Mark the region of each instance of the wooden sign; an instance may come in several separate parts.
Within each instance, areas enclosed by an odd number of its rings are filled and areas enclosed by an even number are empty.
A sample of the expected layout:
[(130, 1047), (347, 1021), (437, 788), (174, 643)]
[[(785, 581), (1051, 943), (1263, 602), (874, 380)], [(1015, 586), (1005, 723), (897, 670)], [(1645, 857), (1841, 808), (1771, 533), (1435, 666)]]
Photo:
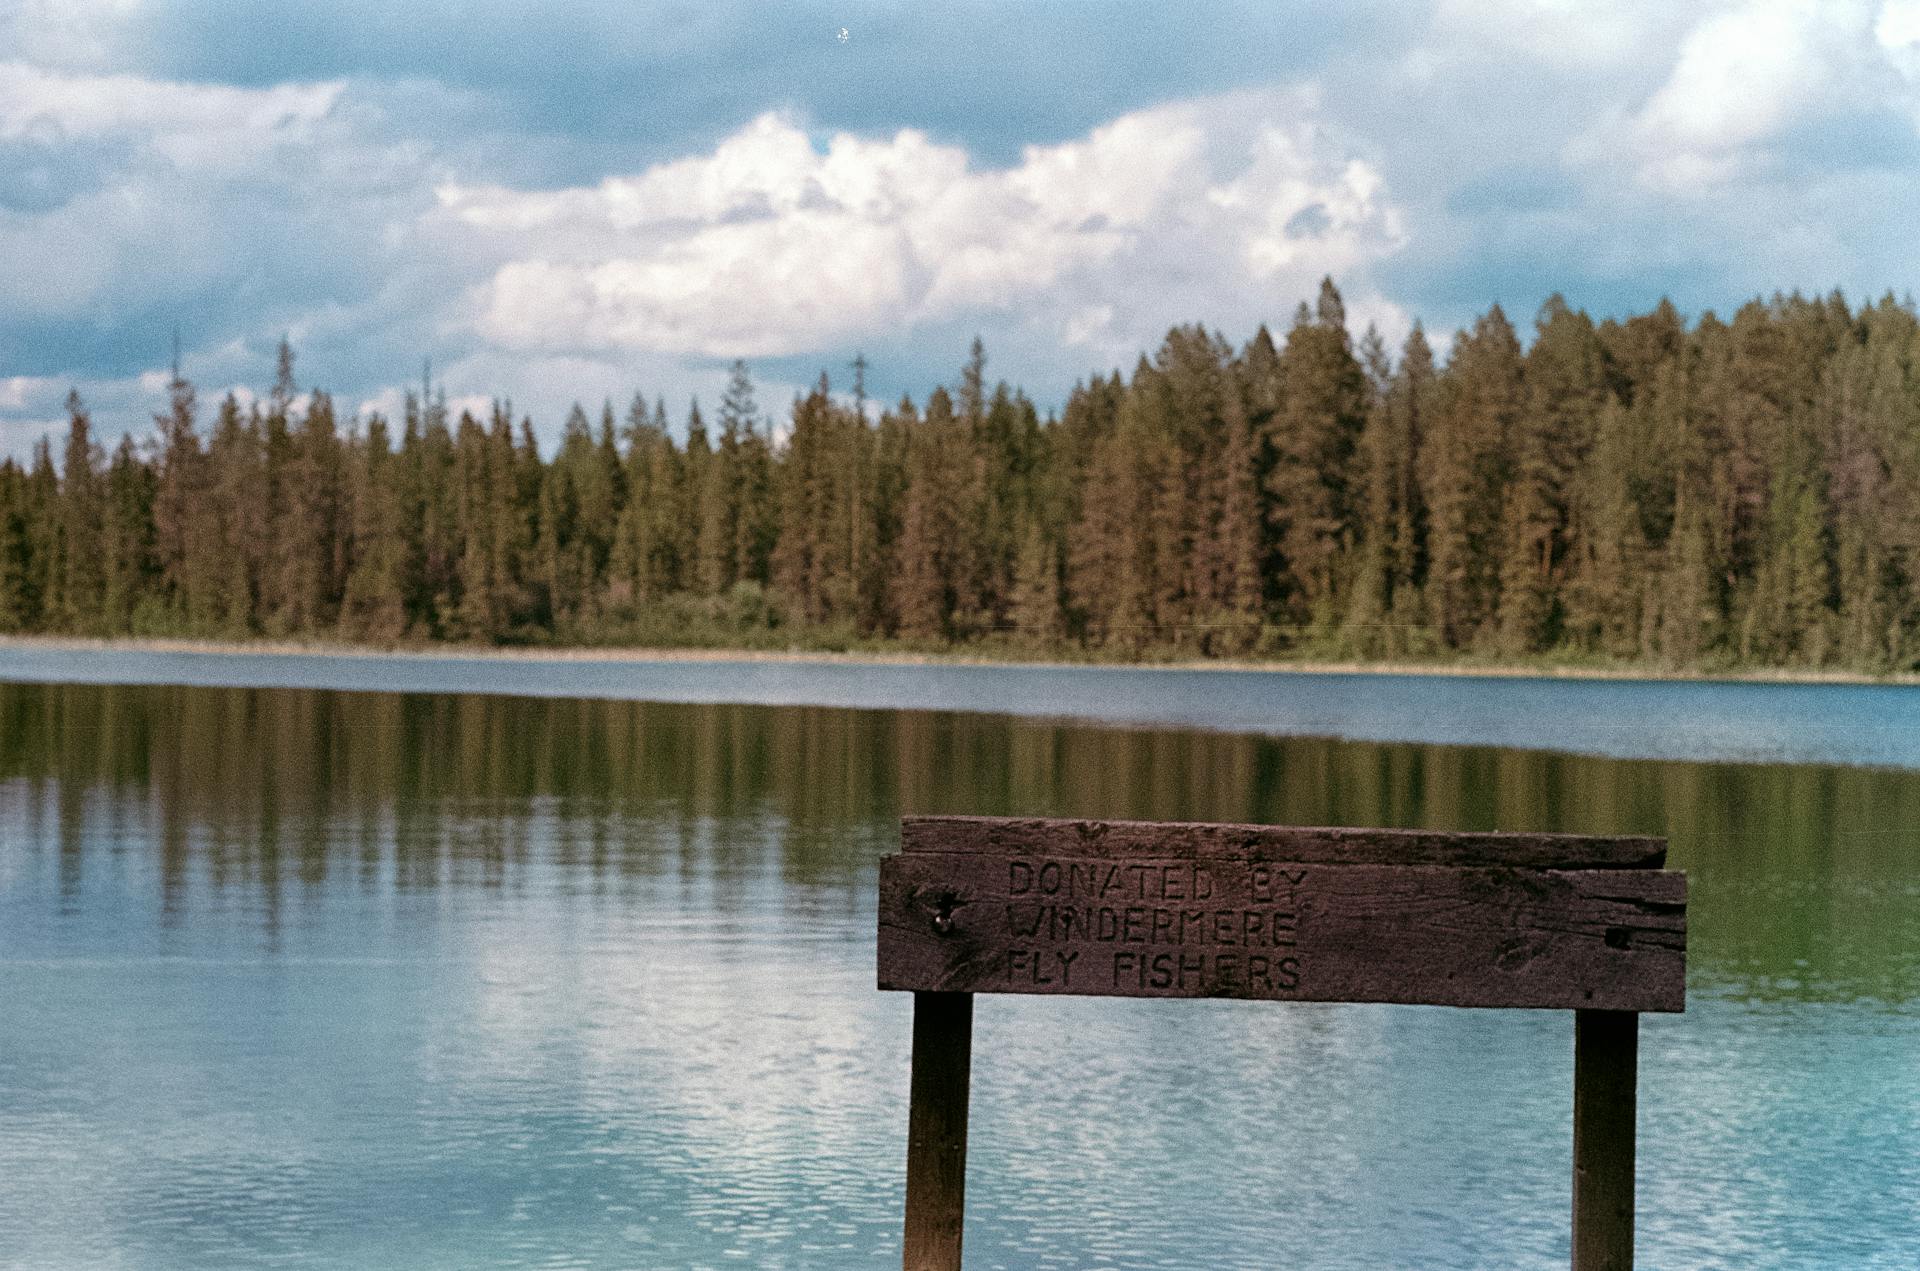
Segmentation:
[(1678, 1012), (1685, 1004), (1685, 876), (1663, 870), (1666, 844), (1653, 838), (923, 816), (902, 821), (902, 851), (881, 865), (878, 954), (880, 988), (916, 992), (906, 1268), (959, 1268), (972, 998), (976, 992), (1574, 1009), (1576, 1016), (1575, 1271), (1631, 1266), (1633, 1099), (1638, 1012)]
[(1271, 827), (925, 818), (903, 824), (903, 851), (881, 864), (879, 982), (882, 989), (1397, 1003), (1675, 1012), (1684, 1009), (1685, 876), (1659, 870), (1665, 844), (1648, 838), (1584, 839), (1571, 836), (1277, 829)]

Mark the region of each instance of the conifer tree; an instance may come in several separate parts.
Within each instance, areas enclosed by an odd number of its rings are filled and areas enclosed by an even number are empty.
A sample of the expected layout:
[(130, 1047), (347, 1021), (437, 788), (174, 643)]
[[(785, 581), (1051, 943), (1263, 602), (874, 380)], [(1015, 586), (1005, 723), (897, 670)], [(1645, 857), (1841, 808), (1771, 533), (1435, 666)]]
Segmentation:
[(445, 637), (459, 632), (461, 566), (466, 556), (461, 538), (469, 497), (467, 473), (470, 460), (458, 449), (449, 425), (445, 395), (423, 382), (421, 396), (407, 398), (400, 459), (401, 513), (409, 547), (406, 575), (410, 580), (408, 607), (411, 622), (433, 635)]
[(219, 547), (207, 494), (209, 486), (207, 467), (196, 427), (196, 394), (176, 363), (168, 389), (168, 412), (156, 419), (161, 434), (158, 477), (154, 507), (157, 554), (168, 608), (177, 620), (194, 630), (210, 630), (218, 621), (218, 585), (214, 575)]
[(1052, 434), (1052, 461), (1043, 498), (1044, 505), (1061, 531), (1079, 521), (1096, 447), (1113, 432), (1126, 388), (1117, 370), (1107, 377), (1096, 375), (1070, 391), (1060, 422), (1048, 431)]
[(1253, 444), (1226, 343), (1197, 325), (1170, 331), (1156, 359), (1156, 378), (1139, 387), (1159, 395), (1157, 429), (1165, 462), (1158, 466), (1155, 556), (1167, 565), (1158, 571), (1157, 619), (1180, 639), (1214, 652), (1246, 647), (1258, 626), (1260, 512)]
[(131, 632), (155, 584), (153, 519), (154, 475), (151, 467), (141, 459), (130, 436), (124, 436), (115, 451), (106, 476), (106, 502), (103, 536), (104, 578), (100, 627), (111, 635)]
[[(460, 548), (457, 576), (458, 634), (470, 640), (492, 640), (505, 633), (508, 620), (505, 604), (505, 562), (500, 558), (506, 535), (503, 492), (510, 480), (510, 452), (503, 462), (499, 447), (470, 412), (462, 410), (454, 435), (455, 481), (459, 496), (457, 538)], [(494, 408), (495, 434), (503, 430), (498, 403)], [(505, 442), (510, 451), (510, 434)]]
[(349, 529), (350, 563), (340, 606), (340, 624), (359, 638), (387, 643), (404, 636), (408, 626), (407, 598), (411, 588), (407, 573), (410, 554), (404, 540), (405, 520), (399, 471), (401, 460), (392, 450), (386, 420), (376, 413), (369, 420), (364, 438), (353, 449), (354, 464), (349, 487)]
[(944, 389), (936, 389), (929, 397), (925, 418), (911, 427), (908, 446), (908, 477), (894, 573), (894, 607), (902, 634), (917, 639), (952, 639), (974, 611), (970, 554), (965, 551), (969, 457), (964, 419), (955, 419), (952, 400)]
[(779, 536), (772, 564), (775, 585), (794, 612), (808, 622), (822, 623), (828, 614), (824, 585), (831, 532), (824, 522), (830, 511), (833, 493), (827, 471), (832, 422), (827, 380), (824, 374), (815, 390), (794, 404), (791, 429), (782, 466)]
[(60, 493), (60, 608), (54, 618), (65, 630), (95, 631), (101, 623), (105, 591), (103, 524), (106, 512), (99, 449), (92, 439), (90, 418), (76, 390), (68, 396), (69, 432), (65, 450)]
[(1120, 408), (1114, 431), (1097, 443), (1090, 468), (1090, 486), (1099, 495), (1086, 501), (1073, 535), (1069, 563), (1069, 592), (1088, 640), (1120, 650), (1139, 651), (1155, 637), (1154, 518), (1153, 427), (1148, 401), (1155, 371), (1142, 357)]
[[(884, 580), (881, 546), (882, 494), (875, 488), (879, 485), (877, 439), (866, 415), (863, 387), (856, 378), (855, 410), (838, 412), (835, 435), (839, 440), (833, 465), (835, 489), (841, 491), (833, 538), (838, 542), (843, 525), (846, 548), (843, 573), (831, 584), (833, 610), (864, 634), (880, 628), (883, 607), (879, 596)], [(864, 371), (864, 364), (856, 364), (857, 375)]]
[(1607, 394), (1601, 343), (1588, 316), (1570, 309), (1557, 294), (1544, 304), (1536, 325), (1537, 335), (1525, 361), (1525, 417), (1515, 421), (1511, 480), (1506, 490), (1501, 532), (1500, 599), (1501, 642), (1506, 652), (1524, 654), (1550, 646), (1559, 639), (1559, 582), (1571, 542), (1572, 478), (1584, 465), (1593, 441), (1598, 412)]
[(1669, 299), (1663, 297), (1650, 313), (1629, 317), (1624, 323), (1608, 319), (1595, 330), (1604, 351), (1604, 368), (1610, 395), (1629, 407), (1635, 403), (1641, 389), (1650, 383), (1659, 368), (1679, 357), (1688, 343), (1684, 320)]
[(627, 449), (621, 461), (619, 488), (621, 504), (609, 549), (606, 594), (611, 607), (649, 604), (666, 589), (659, 574), (663, 548), (656, 536), (657, 501), (666, 495), (664, 488), (655, 488), (655, 448), (668, 444), (663, 428), (656, 428), (643, 394), (636, 392), (628, 408), (624, 433)]
[(1021, 636), (1038, 641), (1051, 641), (1060, 636), (1062, 611), (1057, 547), (1045, 534), (1039, 524), (1035, 523), (1028, 527), (1017, 565), (1012, 616), (1014, 628)]
[(221, 402), (207, 453), (208, 488), (211, 494), (209, 546), (217, 554), (207, 570), (213, 592), (207, 618), (221, 633), (240, 638), (255, 629), (262, 576), (276, 557), (269, 557), (277, 522), (268, 499), (263, 443), (257, 414), (243, 417), (237, 399), (231, 393)]
[(688, 492), (688, 580), (690, 590), (710, 596), (718, 594), (731, 580), (731, 554), (734, 541), (726, 489), (731, 480), (731, 456), (712, 448), (697, 399), (690, 402), (686, 434), (686, 488)]
[(658, 439), (652, 446), (648, 477), (652, 516), (656, 587), (662, 592), (689, 591), (694, 589), (696, 547), (695, 536), (699, 521), (695, 499), (701, 483), (692, 475), (691, 446), (685, 455), (672, 443), (664, 402), (655, 402), (654, 429)]
[(1461, 649), (1475, 643), (1497, 608), (1499, 583), (1496, 548), (1512, 461), (1508, 447), (1522, 409), (1522, 366), (1518, 339), (1497, 304), (1468, 331), (1457, 335), (1433, 429), (1428, 436), (1420, 468), (1424, 476), (1423, 499), (1429, 511), (1429, 604), (1438, 633), (1448, 646)]
[(24, 491), (25, 518), (27, 535), (26, 625), (31, 629), (57, 629), (65, 612), (63, 590), (65, 574), (61, 539), (62, 523), (59, 482), (49, 439), (43, 437), (37, 442)]
[(292, 541), (288, 555), (283, 556), (280, 617), (283, 629), (299, 632), (323, 631), (333, 624), (346, 570), (346, 538), (343, 525), (344, 475), (337, 424), (330, 395), (314, 391), (292, 437), (288, 512), (281, 529)]
[(1329, 278), (1323, 281), (1315, 310), (1301, 306), (1276, 366), (1281, 391), (1267, 429), (1274, 460), (1268, 479), (1270, 511), (1284, 568), (1283, 599), (1294, 622), (1329, 621), (1342, 584), (1341, 569), (1358, 530), (1354, 458), (1367, 411), (1366, 378), (1353, 353), (1341, 297)]
[(1207, 652), (1241, 653), (1253, 646), (1262, 621), (1263, 580), (1261, 576), (1262, 512), (1259, 495), (1258, 446), (1252, 427), (1247, 423), (1237, 393), (1223, 399), (1221, 425), (1224, 436), (1219, 447), (1215, 480), (1218, 518), (1211, 531), (1211, 604), (1216, 646)]
[(1695, 501), (1683, 499), (1676, 507), (1676, 521), (1666, 543), (1663, 569), (1658, 579), (1651, 579), (1638, 607), (1644, 612), (1658, 614), (1658, 654), (1669, 666), (1682, 667), (1698, 665), (1714, 635), (1715, 617), (1711, 588), (1709, 542), (1705, 524), (1705, 508)]
[(1369, 372), (1377, 387), (1362, 440), (1360, 462), (1366, 496), (1362, 542), (1350, 623), (1350, 640), (1361, 653), (1390, 655), (1404, 652), (1415, 628), (1424, 625), (1419, 588), (1425, 573), (1425, 511), (1418, 468), (1434, 397), (1435, 371), (1431, 350), (1418, 321), (1407, 337), (1397, 369)]
[(902, 628), (898, 607), (903, 534), (911, 472), (912, 443), (919, 426), (918, 412), (910, 398), (904, 397), (893, 409), (883, 412), (874, 439), (872, 518), (876, 559), (867, 579), (868, 592), (863, 605), (872, 615), (873, 630), (885, 634), (894, 634)]
[(1849, 665), (1879, 669), (1892, 665), (1899, 659), (1899, 630), (1911, 622), (1910, 543), (1914, 514), (1902, 496), (1898, 478), (1913, 444), (1908, 432), (1913, 413), (1907, 366), (1920, 324), (1889, 297), (1861, 313), (1858, 327), (1826, 364), (1816, 430), (1824, 442), (1822, 464), (1828, 474), (1835, 589), (1839, 606), (1835, 620), (1837, 655)]
[(616, 522), (613, 476), (602, 465), (602, 453), (580, 404), (575, 402), (564, 424), (561, 442), (551, 466), (540, 467), (536, 450), (532, 469), (537, 491), (536, 538), (540, 585), (546, 622), (577, 625), (585, 616), (605, 572), (610, 546), (608, 532)]
[(27, 500), (25, 475), (11, 458), (0, 459), (0, 633), (14, 633), (29, 629), (33, 619), (30, 594), (31, 544), (28, 519), (31, 511)]
[(298, 391), (293, 372), (294, 355), (288, 340), (283, 337), (277, 348), (276, 371), (263, 422), (265, 461), (264, 483), (271, 517), (268, 541), (271, 554), (262, 575), (260, 601), (264, 629), (274, 635), (299, 632), (309, 620), (318, 572), (311, 553), (318, 529), (311, 522), (312, 502), (300, 488), (304, 474), (299, 445), (294, 436), (293, 404)]
[(1607, 400), (1597, 418), (1591, 470), (1579, 488), (1577, 518), (1582, 530), (1576, 545), (1577, 557), (1565, 598), (1568, 634), (1582, 645), (1620, 657), (1640, 655), (1643, 613), (1649, 600), (1649, 573), (1656, 565), (1646, 540), (1644, 515), (1636, 496), (1638, 460), (1635, 414), (1614, 399)]
[(1363, 346), (1362, 364), (1369, 382), (1369, 408), (1355, 457), (1360, 487), (1365, 496), (1346, 620), (1347, 645), (1369, 657), (1400, 649), (1389, 631), (1388, 612), (1392, 599), (1400, 543), (1396, 537), (1398, 493), (1394, 477), (1399, 445), (1395, 432), (1393, 369), (1378, 330), (1370, 325)]
[(1755, 581), (1753, 601), (1747, 624), (1750, 653), (1780, 664), (1821, 665), (1831, 644), (1828, 628), (1829, 564), (1825, 539), (1827, 520), (1826, 492), (1812, 454), (1811, 439), (1791, 425), (1782, 430), (1769, 498), (1766, 555)]

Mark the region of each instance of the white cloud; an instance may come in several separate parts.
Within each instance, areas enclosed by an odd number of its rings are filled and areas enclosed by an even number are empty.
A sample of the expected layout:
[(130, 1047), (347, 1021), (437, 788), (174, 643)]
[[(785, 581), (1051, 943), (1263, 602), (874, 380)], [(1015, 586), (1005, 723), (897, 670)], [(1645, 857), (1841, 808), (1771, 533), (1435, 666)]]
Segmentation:
[(1890, 50), (1909, 50), (1920, 45), (1920, 0), (1887, 0), (1875, 25), (1876, 37), (1882, 45)]
[(1838, 36), (1858, 22), (1858, 11), (1846, 4), (1767, 3), (1753, 5), (1708, 19), (1687, 36), (1672, 75), (1641, 113), (1640, 123), (1653, 139), (1697, 150), (1728, 149), (1768, 135), (1811, 105), (1830, 86)]
[(18, 58), (65, 67), (96, 66), (109, 59), (115, 28), (141, 7), (140, 0), (10, 0), (0, 7), (0, 45)]
[[(791, 115), (763, 114), (707, 150), (585, 186), (534, 190), (458, 178), (451, 154), (412, 134), (398, 98), (342, 81), (242, 88), (0, 63), (0, 144), (24, 139), (75, 177), (41, 208), (0, 218), (0, 306), (15, 324), (129, 324), (143, 367), (72, 376), (83, 392), (136, 429), (164, 402), (164, 361), (174, 313), (213, 306), (218, 318), (187, 345), (187, 373), (204, 387), (270, 378), (273, 341), (284, 331), (301, 354), (300, 381), (335, 387), (360, 408), (394, 414), (410, 371), (427, 355), (451, 394), (479, 402), (503, 393), (551, 430), (572, 398), (626, 400), (636, 383), (682, 407), (689, 393), (714, 389), (713, 359), (821, 355), (838, 363), (853, 346), (934, 341), (956, 362), (968, 328), (1020, 347), (997, 358), (1002, 373), (1052, 375), (1068, 347), (1073, 365), (1127, 365), (1175, 322), (1205, 320), (1243, 337), (1257, 321), (1284, 317), (1326, 271), (1336, 273), (1357, 305), (1393, 316), (1368, 271), (1406, 242), (1406, 229), (1373, 158), (1327, 125), (1309, 93), (1275, 90), (1188, 101), (1125, 114), (1066, 143), (1028, 147), (1014, 164), (995, 167), (917, 130), (814, 137)], [(777, 416), (796, 387), (777, 372), (763, 385), (762, 404)], [(469, 146), (462, 166), (482, 177), (501, 171)], [(44, 417), (47, 393), (0, 410)]]
[(21, 376), (0, 377), (0, 410), (22, 410), (46, 397), (57, 388), (56, 381), (43, 377)]
[(1887, 57), (1909, 82), (1920, 82), (1920, 0), (1887, 0), (1875, 25), (1875, 38)]
[(1913, 0), (1897, 0), (1882, 7), (1860, 0), (1754, 0), (1704, 17), (1685, 36), (1667, 80), (1631, 115), (1611, 117), (1579, 139), (1572, 152), (1576, 159), (1627, 159), (1644, 185), (1701, 199), (1724, 196), (1730, 183), (1762, 173), (1779, 159), (1778, 150), (1792, 133), (1828, 121), (1865, 116), (1889, 106), (1911, 110), (1916, 100), (1918, 61), (1904, 61), (1909, 46), (1902, 36), (1920, 22), (1909, 10)]
[(341, 82), (281, 85), (264, 89), (173, 83), (123, 75), (72, 75), (49, 72), (21, 62), (0, 63), (0, 139), (32, 135), (57, 139), (89, 138), (129, 131), (140, 133), (163, 155), (182, 166), (242, 162), (286, 137), (302, 135), (332, 110), (344, 86)]
[(1690, 8), (1663, 0), (1612, 0), (1598, 5), (1589, 0), (1440, 0), (1434, 9), (1433, 36), (1422, 50), (1431, 64), (1437, 55), (1457, 62), (1481, 57), (1490, 47), (1518, 55), (1530, 63), (1563, 71), (1589, 72), (1613, 67), (1639, 59), (1672, 23), (1683, 19)]
[(797, 121), (765, 114), (708, 153), (591, 187), (541, 192), (452, 184), (438, 190), (442, 215), (464, 229), (478, 249), (507, 256), (472, 298), (475, 329), (502, 347), (531, 352), (661, 351), (712, 357), (784, 355), (978, 315), (1015, 315), (1070, 343), (1151, 344), (1173, 320), (1225, 321), (1248, 311), (1247, 283), (1258, 284), (1258, 313), (1283, 312), (1327, 271), (1357, 277), (1403, 244), (1406, 234), (1377, 169), (1311, 123), (1311, 103), (1298, 94), (1270, 93), (1183, 103), (1125, 115), (1073, 142), (1028, 148), (1011, 168), (980, 168), (964, 151), (906, 129), (885, 140), (840, 133), (817, 148)]
[[(253, 321), (289, 322), (290, 312), (271, 313), (279, 296), (323, 306), (321, 297), (298, 297), (296, 291), (398, 257), (376, 234), (400, 207), (430, 206), (417, 149), (342, 111), (343, 84), (295, 84), (259, 89), (177, 83), (119, 75), (62, 74), (8, 61), (0, 64), (0, 141), (24, 144), (76, 177), (69, 193), (31, 214), (0, 216), (0, 306), (13, 317), (103, 323), (221, 289), (246, 296)], [(156, 347), (168, 339), (164, 325), (153, 336)]]

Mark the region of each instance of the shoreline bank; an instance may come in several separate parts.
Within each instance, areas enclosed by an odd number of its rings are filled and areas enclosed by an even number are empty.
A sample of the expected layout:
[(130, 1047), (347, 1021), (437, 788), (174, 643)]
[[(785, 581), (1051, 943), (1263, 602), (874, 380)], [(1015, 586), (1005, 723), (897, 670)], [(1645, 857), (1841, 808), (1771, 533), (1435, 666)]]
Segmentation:
[(1352, 675), (1698, 683), (1855, 685), (1891, 687), (1920, 685), (1920, 673), (1876, 675), (1834, 670), (1756, 668), (1726, 672), (1670, 670), (1655, 667), (1530, 664), (1522, 662), (1452, 662), (1327, 660), (1199, 659), (1131, 662), (1055, 659), (956, 652), (864, 650), (842, 652), (806, 649), (660, 648), (617, 646), (501, 646), (445, 643), (384, 646), (333, 641), (67, 637), (0, 635), (0, 678), (4, 678), (4, 657), (8, 650), (275, 658), (311, 658), (564, 663), (709, 663), (911, 666), (991, 666), (1075, 670), (1251, 672), (1314, 675)]

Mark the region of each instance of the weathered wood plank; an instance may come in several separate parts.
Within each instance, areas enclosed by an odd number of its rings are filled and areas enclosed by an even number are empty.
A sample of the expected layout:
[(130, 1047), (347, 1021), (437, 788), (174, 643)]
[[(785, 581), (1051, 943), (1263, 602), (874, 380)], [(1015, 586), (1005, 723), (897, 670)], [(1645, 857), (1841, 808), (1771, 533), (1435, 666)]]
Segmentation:
[(1573, 1129), (1572, 1271), (1632, 1271), (1634, 1258), (1638, 1016), (1625, 1012), (1582, 1010), (1576, 1012)]
[(922, 847), (882, 861), (879, 909), (879, 987), (886, 989), (961, 992), (1059, 993), (1141, 997), (1202, 997), (1670, 1012), (1684, 1010), (1685, 875), (1657, 870), (1568, 870), (1295, 862), (1202, 853), (1135, 858), (1014, 852), (935, 852)]
[(915, 994), (903, 1256), (903, 1271), (961, 1271), (970, 1081), (972, 998), (969, 994), (925, 992)]
[(1656, 869), (1664, 864), (1668, 844), (1662, 838), (1503, 832), (1449, 832), (1417, 830), (954, 816), (915, 816), (902, 820), (902, 849), (907, 852), (973, 852), (987, 854), (1047, 854), (1085, 858), (1176, 857), (1228, 857), (1315, 864), (1381, 864), (1532, 867), (1562, 869)]

